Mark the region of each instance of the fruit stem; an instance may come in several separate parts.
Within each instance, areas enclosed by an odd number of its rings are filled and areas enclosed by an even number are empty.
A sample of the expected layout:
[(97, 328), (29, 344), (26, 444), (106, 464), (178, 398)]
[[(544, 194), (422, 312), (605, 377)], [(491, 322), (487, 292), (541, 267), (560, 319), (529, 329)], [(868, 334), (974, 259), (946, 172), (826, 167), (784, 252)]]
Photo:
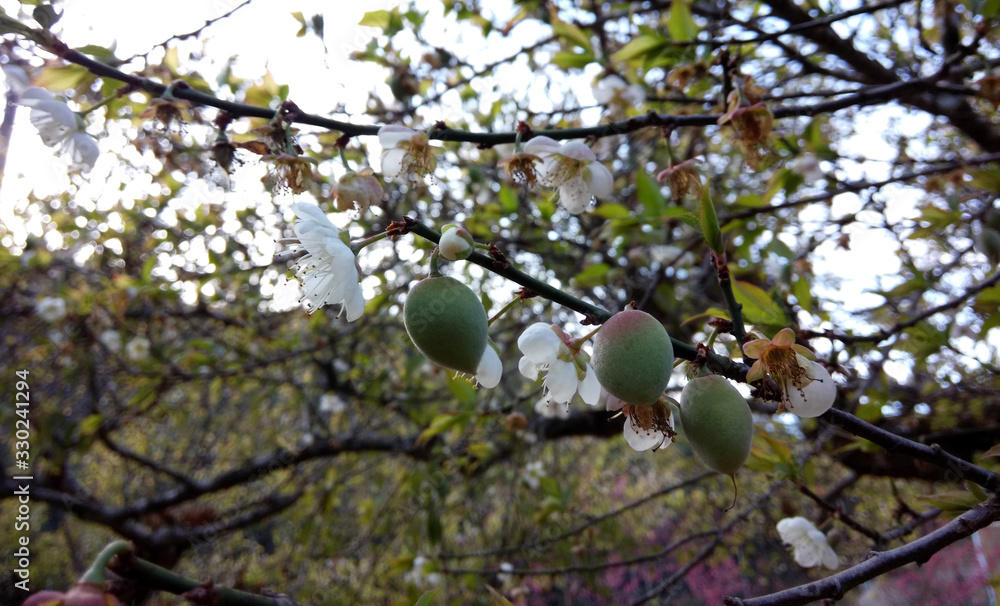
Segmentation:
[(105, 582), (105, 570), (112, 558), (117, 555), (126, 553), (131, 550), (130, 543), (123, 541), (116, 541), (106, 546), (95, 559), (91, 566), (78, 580), (77, 584), (89, 583), (103, 587)]
[(439, 264), (440, 252), (439, 247), (436, 246), (433, 250), (429, 262), (429, 273), (431, 277), (438, 277), (442, 276), (439, 268)]
[(569, 343), (567, 345), (571, 351), (575, 354), (579, 352), (583, 344), (595, 336), (600, 330), (602, 325), (598, 325), (593, 331), (582, 337), (573, 340)]

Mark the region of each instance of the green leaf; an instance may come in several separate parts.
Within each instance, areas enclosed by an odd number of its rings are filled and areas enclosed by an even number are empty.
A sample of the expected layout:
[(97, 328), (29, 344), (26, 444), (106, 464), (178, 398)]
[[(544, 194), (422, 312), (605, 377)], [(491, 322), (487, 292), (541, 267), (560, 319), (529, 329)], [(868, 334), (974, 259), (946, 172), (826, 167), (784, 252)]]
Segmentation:
[(666, 199), (662, 194), (658, 183), (649, 175), (641, 171), (637, 173), (636, 184), (638, 201), (645, 207), (647, 216), (652, 217), (661, 217), (666, 206)]
[(668, 30), (673, 40), (683, 42), (687, 42), (693, 40), (697, 37), (699, 30), (696, 23), (694, 22), (690, 8), (690, 0), (675, 0), (671, 4), (668, 21)]
[(788, 324), (788, 320), (782, 309), (775, 303), (767, 292), (753, 284), (738, 280), (733, 280), (734, 294), (737, 301), (743, 305), (743, 315), (752, 323), (759, 323), (777, 326), (784, 326)]
[(956, 490), (922, 496), (918, 496), (917, 498), (941, 509), (944, 517), (949, 519), (954, 518), (971, 509), (981, 502), (974, 494), (968, 491), (962, 491)]
[(417, 445), (421, 445), (425, 444), (433, 437), (454, 428), (467, 423), (470, 417), (468, 413), (462, 413), (454, 414), (446, 413), (434, 417), (429, 425), (420, 435), (416, 441)]
[(513, 606), (513, 604), (505, 597), (492, 587), (488, 585), (485, 585), (491, 597), (491, 606)]
[(434, 596), (438, 590), (431, 590), (426, 592), (415, 602), (414, 606), (428, 606), (431, 604), (431, 600)]
[(362, 26), (376, 27), (385, 30), (391, 23), (392, 17), (388, 10), (377, 10), (375, 11), (366, 12), (359, 23)]
[(65, 66), (48, 67), (42, 70), (37, 79), (35, 80), (34, 85), (43, 88), (59, 93), (64, 90), (76, 88), (94, 80), (94, 76), (84, 67), (76, 64), (63, 65)]
[(591, 52), (583, 53), (576, 53), (564, 51), (560, 51), (555, 53), (550, 62), (564, 69), (577, 68), (583, 68), (596, 60), (594, 56)]
[(1000, 458), (1000, 443), (992, 447), (984, 453), (981, 457), (982, 459), (991, 458)]
[(627, 217), (631, 214), (628, 208), (623, 205), (615, 203), (603, 203), (596, 208), (592, 213), (603, 218), (608, 219)]
[(720, 255), (724, 254), (724, 246), (721, 231), (712, 201), (707, 187), (703, 188), (700, 218), (700, 226), (705, 239), (709, 246), (716, 254)]
[(504, 182), (501, 187), (498, 197), (503, 211), (509, 214), (517, 211), (519, 207), (519, 199), (516, 191)]
[(569, 41), (583, 49), (588, 53), (592, 54), (592, 47), (590, 38), (583, 30), (572, 24), (563, 21), (555, 20), (552, 24), (554, 34), (559, 37)]
[(114, 43), (110, 49), (99, 45), (92, 44), (76, 48), (77, 51), (84, 54), (89, 55), (106, 63), (115, 63), (117, 60), (114, 54)]
[(91, 414), (81, 420), (78, 429), (79, 434), (81, 437), (88, 438), (94, 435), (100, 428), (102, 421), (102, 416), (99, 414)]
[(634, 38), (611, 57), (613, 61), (624, 62), (642, 58), (657, 53), (669, 44), (667, 39), (658, 35), (651, 34), (649, 35), (642, 35)]
[(588, 267), (574, 277), (574, 282), (577, 287), (584, 288), (590, 288), (605, 284), (607, 275), (610, 270), (610, 265), (603, 263), (599, 263)]

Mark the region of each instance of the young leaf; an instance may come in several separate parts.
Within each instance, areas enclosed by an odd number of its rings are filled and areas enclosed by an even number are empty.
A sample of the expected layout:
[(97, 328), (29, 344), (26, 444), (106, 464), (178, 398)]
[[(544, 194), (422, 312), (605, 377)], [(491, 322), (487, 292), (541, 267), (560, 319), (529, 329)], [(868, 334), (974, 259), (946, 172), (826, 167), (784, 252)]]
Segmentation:
[(702, 194), (702, 198), (700, 218), (700, 226), (706, 241), (713, 252), (720, 255), (724, 254), (724, 246), (720, 228), (714, 206), (709, 193), (708, 188), (704, 188)]
[(689, 0), (675, 0), (671, 4), (668, 22), (668, 30), (673, 40), (683, 42), (687, 42), (696, 38), (698, 34), (698, 28), (692, 17)]

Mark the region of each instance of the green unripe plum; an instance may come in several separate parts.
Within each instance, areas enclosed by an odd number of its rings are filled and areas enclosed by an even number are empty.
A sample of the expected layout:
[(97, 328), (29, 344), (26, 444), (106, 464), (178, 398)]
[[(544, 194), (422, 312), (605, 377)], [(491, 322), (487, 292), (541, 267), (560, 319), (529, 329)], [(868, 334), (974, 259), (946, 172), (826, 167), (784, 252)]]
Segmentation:
[(404, 307), (404, 322), (407, 333), (419, 351), (430, 360), (442, 366), (469, 374), (475, 374), (487, 344), (488, 322), (486, 311), (474, 292), (459, 281), (449, 277), (431, 277), (420, 281), (409, 291)]
[(637, 310), (626, 310), (615, 315), (603, 325), (595, 338), (591, 362), (600, 383), (610, 394), (623, 401), (635, 405), (650, 405), (657, 401), (663, 393), (671, 376), (674, 358), (671, 342), (668, 334), (662, 325), (648, 313)]
[(684, 388), (680, 397), (680, 421), (692, 450), (707, 467), (732, 477), (746, 461), (750, 453), (753, 434), (753, 421), (751, 412), (745, 399), (727, 379), (717, 374), (691, 379)]

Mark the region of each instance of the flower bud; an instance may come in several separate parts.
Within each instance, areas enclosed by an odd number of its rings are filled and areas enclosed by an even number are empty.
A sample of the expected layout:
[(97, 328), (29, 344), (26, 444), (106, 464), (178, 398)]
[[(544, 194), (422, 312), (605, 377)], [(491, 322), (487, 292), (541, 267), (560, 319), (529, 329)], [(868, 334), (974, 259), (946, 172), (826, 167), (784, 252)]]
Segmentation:
[(463, 227), (451, 224), (445, 226), (442, 230), (442, 236), (439, 242), (439, 249), (441, 256), (450, 261), (454, 261), (466, 259), (471, 255), (475, 248), (475, 242), (471, 234)]

